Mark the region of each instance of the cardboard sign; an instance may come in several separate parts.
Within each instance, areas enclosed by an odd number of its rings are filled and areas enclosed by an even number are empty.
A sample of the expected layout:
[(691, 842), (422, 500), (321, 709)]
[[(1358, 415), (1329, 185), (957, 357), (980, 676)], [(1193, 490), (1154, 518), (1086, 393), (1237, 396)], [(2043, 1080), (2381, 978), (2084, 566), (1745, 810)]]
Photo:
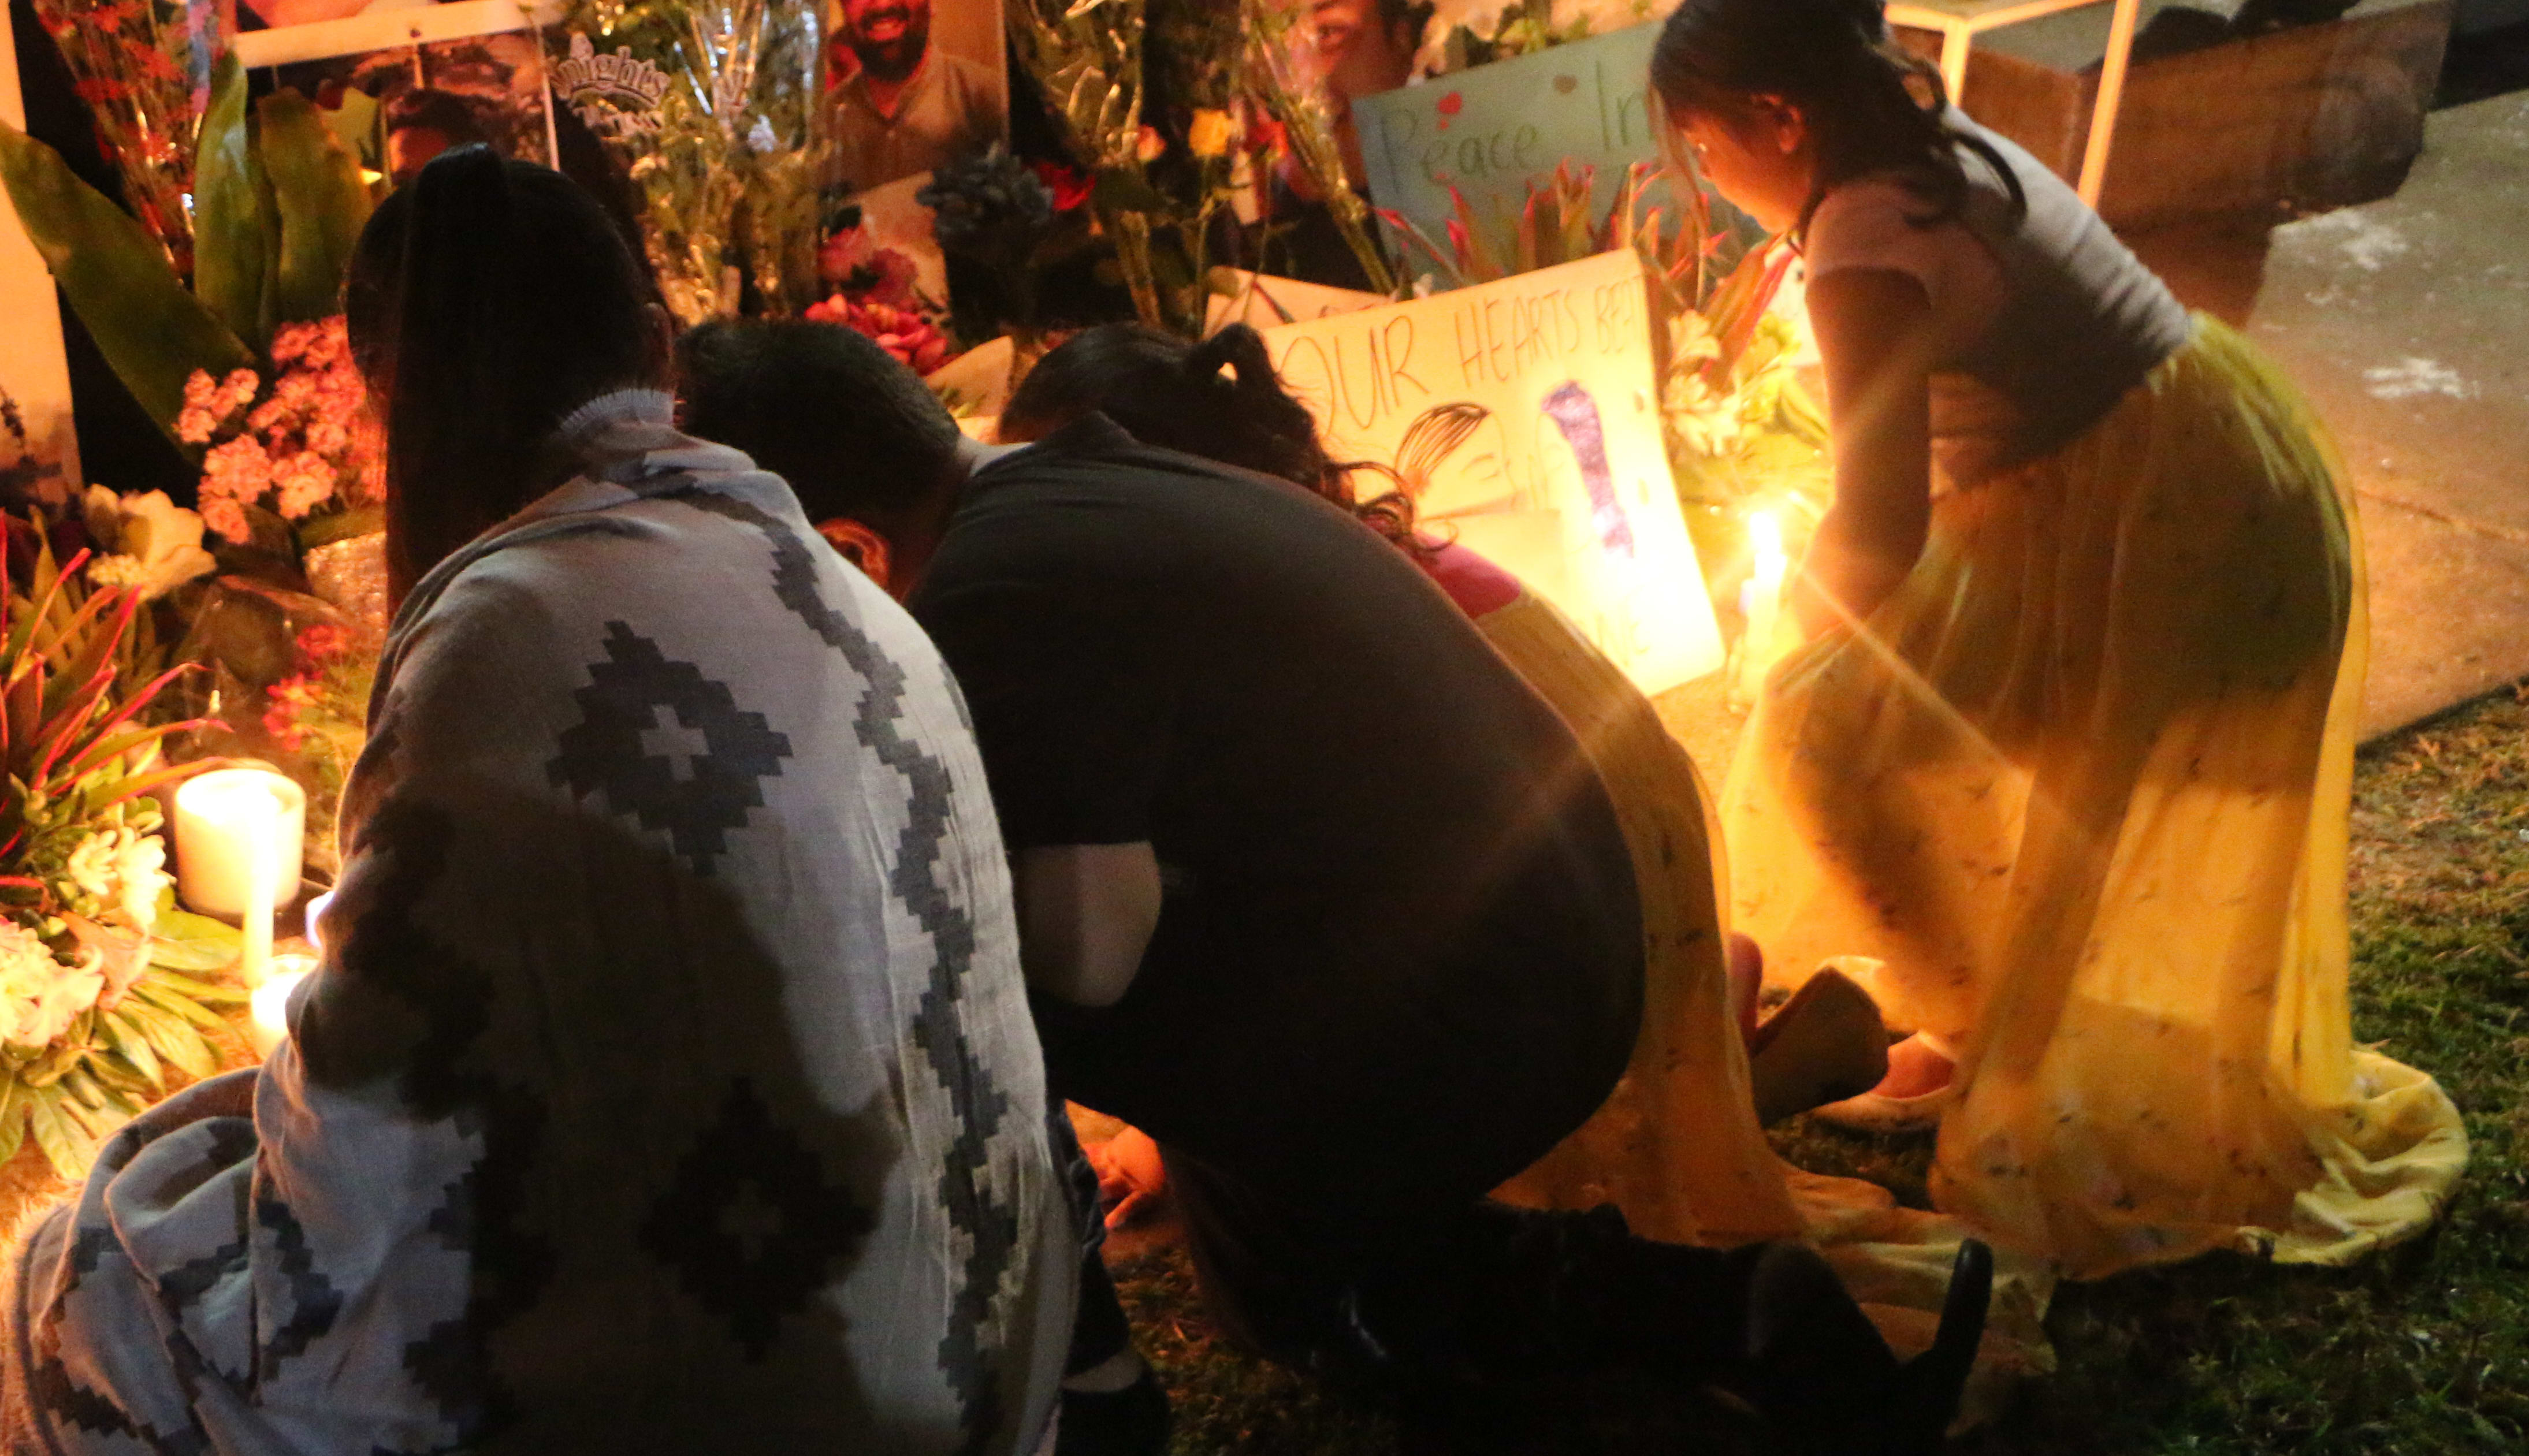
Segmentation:
[(1212, 274), (1215, 291), (1224, 283), (1232, 285), (1227, 292), (1214, 291), (1208, 298), (1206, 333), (1213, 333), (1235, 321), (1263, 330), (1293, 322), (1326, 317), (1380, 305), (1389, 300), (1379, 295), (1223, 267)]
[(1264, 337), (1284, 383), (1316, 412), (1334, 459), (1369, 459), (1395, 467), (1426, 523), (1511, 571), (1569, 616), (1647, 694), (1719, 669), (1724, 654), (1667, 463), (1657, 418), (1646, 277), (1629, 249), (1434, 297), (1265, 330)]
[[(1359, 99), (1353, 104), (1370, 192), (1376, 206), (1402, 214), (1438, 246), (1447, 247), (1446, 224), (1456, 214), (1449, 189), (1454, 182), (1499, 250), (1508, 247), (1507, 220), (1518, 218), (1532, 183), (1542, 185), (1560, 163), (1595, 166), (1592, 216), (1604, 215), (1632, 163), (1659, 161), (1659, 141), (1647, 88), (1647, 68), (1660, 26), (1653, 22)], [(1415, 252), (1417, 273), (1427, 264)]]

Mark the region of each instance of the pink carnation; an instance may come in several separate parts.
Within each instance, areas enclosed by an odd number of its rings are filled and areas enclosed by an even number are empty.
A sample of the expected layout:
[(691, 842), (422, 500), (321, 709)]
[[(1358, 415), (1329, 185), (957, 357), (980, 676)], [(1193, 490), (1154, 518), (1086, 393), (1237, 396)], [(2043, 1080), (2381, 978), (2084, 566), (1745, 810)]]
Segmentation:
[(206, 494), (198, 503), (199, 512), (206, 525), (214, 532), (230, 542), (242, 544), (250, 538), (250, 528), (242, 504), (228, 497), (214, 497)]
[(336, 314), (322, 321), (317, 337), (310, 342), (307, 357), (312, 365), (331, 368), (339, 364), (348, 365), (350, 361), (347, 317)]
[(209, 411), (218, 400), (218, 384), (206, 370), (194, 369), (187, 380), (184, 397), (186, 407)]
[(321, 419), (309, 426), (306, 435), (308, 448), (328, 457), (338, 457), (350, 447), (350, 433), (346, 425), (331, 419)]
[(252, 402), (260, 387), (260, 377), (250, 368), (239, 368), (230, 374), (221, 387), (221, 407), (218, 412), (225, 414), (240, 408)]
[(253, 436), (242, 436), (209, 450), (204, 458), (203, 493), (229, 495), (242, 502), (255, 500), (271, 484), (273, 463), (262, 443)]
[(294, 410), (287, 401), (277, 396), (261, 404), (248, 413), (245, 421), (248, 428), (259, 433), (268, 433), (292, 423)]
[[(206, 408), (188, 404), (180, 414), (177, 424), (177, 433), (180, 440), (194, 444), (208, 444), (217, 428), (219, 419)], [(197, 371), (194, 377), (199, 380), (208, 377)]]
[(311, 452), (302, 452), (276, 465), (275, 473), (279, 489), (279, 512), (286, 519), (298, 520), (329, 500), (335, 491), (332, 467), (322, 457)]
[(276, 330), (271, 343), (271, 357), (276, 365), (285, 365), (299, 359), (308, 350), (318, 332), (317, 326), (305, 323), (283, 324)]

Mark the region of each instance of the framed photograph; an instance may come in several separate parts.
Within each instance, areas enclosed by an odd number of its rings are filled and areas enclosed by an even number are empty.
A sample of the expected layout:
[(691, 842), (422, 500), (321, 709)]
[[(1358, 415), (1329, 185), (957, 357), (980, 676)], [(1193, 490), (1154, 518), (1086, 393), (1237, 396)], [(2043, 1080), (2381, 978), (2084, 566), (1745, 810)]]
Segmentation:
[(828, 186), (852, 194), (930, 171), (942, 162), (1006, 137), (1008, 96), (999, 0), (827, 0), (825, 96), (834, 148), (834, 173)]
[[(532, 18), (516, 0), (464, 0), (444, 4), (400, 5), (384, 0), (362, 9), (344, 0), (269, 0), (277, 14), (353, 8), (354, 14), (238, 34), (235, 50), (258, 88), (291, 86), (316, 103), (364, 168), (400, 186), (431, 158), (452, 147), (480, 142), (511, 157), (553, 166), (556, 148), (541, 43)], [(239, 0), (242, 10), (258, 0)]]

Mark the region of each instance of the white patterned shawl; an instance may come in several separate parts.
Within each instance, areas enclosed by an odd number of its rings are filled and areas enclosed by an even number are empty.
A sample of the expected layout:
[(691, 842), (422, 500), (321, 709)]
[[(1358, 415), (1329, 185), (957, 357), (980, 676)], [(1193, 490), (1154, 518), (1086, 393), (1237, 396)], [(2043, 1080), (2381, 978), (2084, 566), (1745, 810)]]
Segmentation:
[(58, 1452), (387, 1453), (504, 1451), (1012, 1453), (1033, 1450), (1048, 1428), (1071, 1315), (1070, 1233), (1047, 1149), (1040, 1053), (1022, 995), (1003, 851), (959, 697), (930, 643), (892, 602), (822, 545), (781, 481), (669, 428), (666, 396), (634, 392), (594, 403), (565, 426), (586, 471), (432, 572), (398, 616), (343, 818), (344, 885), (324, 923), (330, 955), (296, 1006), (296, 1041), (261, 1069), (212, 1080), (167, 1103), (111, 1142), (80, 1200), (42, 1223), (22, 1257), (7, 1366), (22, 1407), (21, 1448)]

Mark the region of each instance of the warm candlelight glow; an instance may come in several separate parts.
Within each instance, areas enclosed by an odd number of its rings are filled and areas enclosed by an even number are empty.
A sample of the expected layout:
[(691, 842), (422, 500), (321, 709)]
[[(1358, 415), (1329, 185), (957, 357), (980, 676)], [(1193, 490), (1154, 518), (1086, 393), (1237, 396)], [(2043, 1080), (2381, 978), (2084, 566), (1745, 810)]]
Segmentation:
[(289, 1014), (292, 996), (314, 968), (314, 958), (303, 955), (284, 954), (274, 958), (272, 975), (252, 994), (250, 1004), (251, 1019), (250, 1039), (258, 1054), (267, 1057), (290, 1035)]
[(1732, 684), (1732, 697), (1743, 703), (1752, 702), (1761, 690), (1764, 675), (1776, 659), (1775, 646), (1779, 628), (1782, 590), (1789, 568), (1779, 521), (1771, 511), (1754, 511), (1749, 515), (1748, 532), (1752, 561), (1751, 575), (1742, 589), (1740, 604), (1745, 628), (1739, 645), (1738, 670)]
[(180, 897), (188, 908), (211, 916), (243, 917), (257, 880), (248, 869), (259, 862), (265, 869), (260, 882), (273, 904), (285, 904), (295, 896), (300, 875), (304, 810), (304, 792), (287, 777), (258, 767), (211, 771), (186, 781), (175, 792), (174, 830)]
[(325, 941), (321, 926), (322, 918), (335, 897), (335, 891), (329, 890), (309, 897), (304, 913), (304, 936), (321, 958), (325, 946)]
[(1749, 536), (1754, 563), (1754, 579), (1768, 588), (1778, 589), (1787, 574), (1788, 561), (1784, 551), (1779, 521), (1771, 511), (1758, 511), (1751, 513), (1749, 524)]

